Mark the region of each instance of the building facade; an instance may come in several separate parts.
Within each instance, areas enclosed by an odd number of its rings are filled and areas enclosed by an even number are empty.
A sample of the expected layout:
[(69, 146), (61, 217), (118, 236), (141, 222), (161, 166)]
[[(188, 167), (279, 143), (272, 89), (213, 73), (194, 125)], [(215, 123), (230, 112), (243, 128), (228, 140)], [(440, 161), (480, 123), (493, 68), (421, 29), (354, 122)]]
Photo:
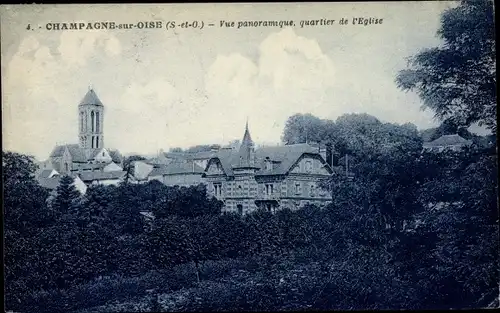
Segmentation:
[(104, 145), (104, 106), (93, 89), (89, 89), (81, 101), (78, 106), (78, 134), (79, 132), (78, 144), (71, 144), (57, 145), (52, 151), (48, 160), (39, 164), (42, 170), (54, 170), (63, 175), (70, 175), (74, 177), (84, 177), (85, 184), (98, 183), (111, 184), (119, 181), (123, 175), (123, 158), (119, 151), (106, 148)]
[(272, 211), (282, 208), (297, 209), (306, 204), (324, 204), (332, 200), (329, 192), (321, 187), (321, 183), (330, 177), (332, 170), (323, 157), (318, 148), (307, 144), (299, 144), (271, 147), (263, 147), (255, 149), (247, 124), (241, 145), (238, 150), (229, 149), (220, 151), (208, 161), (203, 176), (209, 192), (224, 203), (224, 210), (244, 214), (262, 208)]

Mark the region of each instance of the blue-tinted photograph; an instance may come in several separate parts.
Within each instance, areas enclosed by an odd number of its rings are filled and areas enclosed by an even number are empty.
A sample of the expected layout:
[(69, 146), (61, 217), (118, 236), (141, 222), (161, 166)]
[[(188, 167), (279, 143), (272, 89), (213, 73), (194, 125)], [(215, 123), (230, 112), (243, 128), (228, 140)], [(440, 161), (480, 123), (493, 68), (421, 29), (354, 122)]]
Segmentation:
[(13, 313), (182, 312), (406, 310), (493, 309), (500, 306), (495, 12), (493, 0), (297, 3), (245, 3), (0, 5), (2, 133), (2, 174), (4, 311)]

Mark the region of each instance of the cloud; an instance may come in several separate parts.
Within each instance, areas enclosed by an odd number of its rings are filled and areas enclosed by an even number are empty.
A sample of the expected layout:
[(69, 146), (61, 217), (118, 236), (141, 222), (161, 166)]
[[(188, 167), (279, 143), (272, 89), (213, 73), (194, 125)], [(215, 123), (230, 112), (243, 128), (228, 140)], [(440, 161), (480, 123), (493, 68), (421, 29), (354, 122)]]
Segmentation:
[(120, 54), (121, 50), (121, 46), (119, 41), (115, 36), (104, 30), (95, 30), (77, 31), (65, 31), (61, 33), (60, 39), (60, 43), (58, 47), (59, 52), (63, 61), (70, 65), (84, 66), (89, 58), (95, 54), (97, 54), (99, 49), (103, 49), (107, 56), (116, 56)]
[[(333, 62), (322, 50), (316, 41), (297, 35), (292, 29), (288, 28), (271, 34), (260, 44), (258, 60), (254, 62), (249, 58), (241, 54), (235, 53), (224, 55), (219, 55), (209, 68), (205, 80), (205, 85), (208, 102), (203, 109), (203, 114), (206, 118), (208, 131), (205, 136), (214, 140), (221, 137), (220, 133), (224, 134), (225, 139), (236, 139), (242, 136), (244, 124), (247, 117), (259, 124), (258, 129), (253, 129), (252, 134), (256, 140), (279, 141), (282, 128), (287, 117), (295, 112), (303, 112), (310, 111), (317, 114), (319, 105), (323, 103), (324, 90), (335, 85), (335, 74)], [(208, 129), (210, 120), (225, 121), (218, 124), (216, 129)], [(234, 134), (234, 129), (242, 129), (241, 134)]]
[[(76, 142), (77, 135), (75, 126), (76, 120), (76, 108), (72, 103), (79, 101), (79, 97), (83, 97), (80, 90), (75, 90), (75, 83), (64, 84), (74, 81), (76, 76), (80, 80), (87, 81), (82, 79), (88, 72), (88, 68), (80, 68), (75, 73), (75, 66), (82, 67), (90, 58), (99, 57), (100, 50), (104, 50), (107, 56), (115, 56), (121, 52), (120, 44), (117, 38), (102, 31), (94, 32), (76, 32), (66, 31), (61, 33), (58, 39), (58, 48), (51, 51), (50, 46), (41, 44), (38, 38), (32, 35), (26, 37), (20, 42), (16, 51), (5, 68), (6, 72), (2, 78), (3, 113), (3, 133), (4, 145), (6, 149), (33, 154), (38, 157), (45, 157), (50, 151), (56, 142)], [(62, 128), (70, 131), (61, 132)], [(29, 136), (29, 140), (24, 139)]]
[(164, 78), (157, 77), (144, 84), (133, 82), (124, 90), (123, 94), (116, 103), (110, 104), (105, 104), (106, 108), (105, 119), (105, 134), (106, 138), (110, 138), (106, 145), (121, 149), (124, 153), (133, 152), (140, 152), (146, 150), (151, 151), (158, 147), (164, 147), (172, 135), (171, 130), (171, 125), (180, 122), (184, 118), (188, 118), (188, 112), (179, 106), (180, 101), (179, 96), (176, 90), (169, 81)]

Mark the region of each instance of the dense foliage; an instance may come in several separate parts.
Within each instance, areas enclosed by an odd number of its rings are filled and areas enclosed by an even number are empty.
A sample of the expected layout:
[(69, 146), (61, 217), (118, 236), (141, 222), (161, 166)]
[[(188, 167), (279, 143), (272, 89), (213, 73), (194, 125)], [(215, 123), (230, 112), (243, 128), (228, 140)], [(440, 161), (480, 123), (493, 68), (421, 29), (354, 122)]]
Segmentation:
[(397, 78), (398, 85), (405, 90), (416, 91), (424, 102), (424, 106), (433, 110), (440, 120), (450, 119), (459, 125), (468, 126), (476, 122), (496, 132), (496, 58), (494, 12), (493, 1), (483, 0), (462, 0), (460, 5), (445, 12), (441, 18), (441, 26), (437, 35), (444, 41), (442, 46), (425, 50), (410, 59), (409, 68), (401, 72)]
[[(7, 308), (21, 311), (62, 312), (102, 305), (112, 300), (124, 301), (151, 297), (147, 290), (152, 288), (159, 300), (144, 303), (174, 310), (355, 309), (415, 309), (489, 306), (498, 296), (498, 250), (496, 152), (472, 147), (461, 152), (417, 153), (412, 145), (394, 145), (359, 158), (351, 170), (355, 177), (349, 179), (341, 172), (333, 176), (327, 185), (336, 190), (331, 204), (323, 208), (308, 205), (297, 211), (283, 210), (275, 214), (260, 211), (244, 216), (221, 212), (222, 204), (207, 194), (203, 185), (188, 188), (168, 187), (154, 181), (144, 184), (124, 184), (120, 186), (92, 186), (84, 196), (77, 196), (69, 178), (63, 178), (50, 207), (43, 200), (48, 195), (36, 184), (29, 172), (35, 169), (28, 157), (4, 152), (4, 174), (6, 231), (5, 252), (6, 300)], [(157, 302), (167, 295), (180, 292), (185, 287), (182, 305), (171, 307), (173, 299)], [(80, 300), (83, 294), (93, 298), (93, 288), (104, 294), (92, 301)], [(233, 259), (238, 266), (219, 269)], [(153, 212), (154, 218), (145, 217), (141, 212)], [(16, 185), (27, 189), (22, 193), (16, 193)], [(181, 267), (192, 264), (190, 271)]]

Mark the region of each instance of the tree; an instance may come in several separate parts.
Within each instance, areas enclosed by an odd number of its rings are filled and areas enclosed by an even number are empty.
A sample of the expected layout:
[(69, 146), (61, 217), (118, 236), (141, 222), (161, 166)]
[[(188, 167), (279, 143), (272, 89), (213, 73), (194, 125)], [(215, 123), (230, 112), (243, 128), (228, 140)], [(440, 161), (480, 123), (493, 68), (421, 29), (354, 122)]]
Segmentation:
[(492, 132), (496, 132), (496, 63), (495, 36), (493, 2), (485, 0), (462, 0), (459, 6), (446, 10), (441, 17), (441, 26), (437, 34), (443, 41), (442, 47), (427, 49), (410, 59), (409, 68), (400, 72), (396, 80), (399, 87), (404, 90), (417, 92), (423, 102), (423, 107), (433, 109), (436, 117), (442, 120), (451, 120), (457, 125), (467, 127), (476, 122), (489, 128)]
[(179, 147), (173, 147), (169, 149), (169, 152), (174, 152), (178, 153), (179, 152), (183, 152), (183, 149)]
[(124, 178), (124, 184), (128, 184), (130, 181), (130, 179), (134, 177), (134, 167), (133, 163), (136, 161), (140, 161), (145, 160), (147, 159), (139, 155), (131, 155), (133, 156), (126, 157), (123, 162), (123, 169), (126, 173), (125, 177)]
[(186, 149), (185, 152), (192, 153), (200, 152), (211, 151), (212, 149), (216, 149), (221, 147), (218, 145), (195, 145), (197, 146), (193, 146)]
[(322, 142), (322, 136), (324, 132), (324, 121), (308, 113), (306, 114), (296, 114), (288, 118), (285, 127), (283, 131), (282, 140), (285, 144), (293, 144), (309, 142)]
[(56, 195), (52, 204), (53, 208), (57, 211), (58, 214), (65, 214), (70, 212), (74, 207), (80, 199), (80, 194), (74, 185), (74, 179), (70, 176), (66, 175), (61, 177), (58, 187), (56, 189)]
[(40, 227), (52, 222), (53, 218), (51, 212), (45, 209), (45, 201), (48, 196), (48, 192), (39, 185), (34, 176), (37, 166), (34, 161), (33, 157), (12, 152), (2, 152), (2, 175), (4, 192), (3, 196), (4, 204), (4, 218), (6, 230), (23, 232), (25, 234), (34, 228)]
[(177, 186), (171, 187), (166, 187), (160, 183), (159, 184), (163, 189), (163, 193), (157, 192), (156, 194), (158, 198), (158, 205), (152, 206), (152, 211), (156, 217), (161, 218), (173, 215), (181, 216), (191, 218), (206, 215), (216, 215), (220, 214), (223, 206), (223, 203), (215, 198), (208, 195), (205, 183), (196, 186), (182, 187)]
[(32, 273), (34, 260), (38, 254), (36, 242), (38, 234), (45, 228), (54, 223), (54, 214), (45, 205), (45, 200), (48, 196), (48, 192), (41, 187), (35, 179), (34, 175), (37, 167), (32, 156), (2, 151), (2, 160), (3, 199), (4, 227), (4, 265), (6, 305), (9, 309), (18, 306), (24, 293), (33, 286), (32, 277), (27, 273)]

